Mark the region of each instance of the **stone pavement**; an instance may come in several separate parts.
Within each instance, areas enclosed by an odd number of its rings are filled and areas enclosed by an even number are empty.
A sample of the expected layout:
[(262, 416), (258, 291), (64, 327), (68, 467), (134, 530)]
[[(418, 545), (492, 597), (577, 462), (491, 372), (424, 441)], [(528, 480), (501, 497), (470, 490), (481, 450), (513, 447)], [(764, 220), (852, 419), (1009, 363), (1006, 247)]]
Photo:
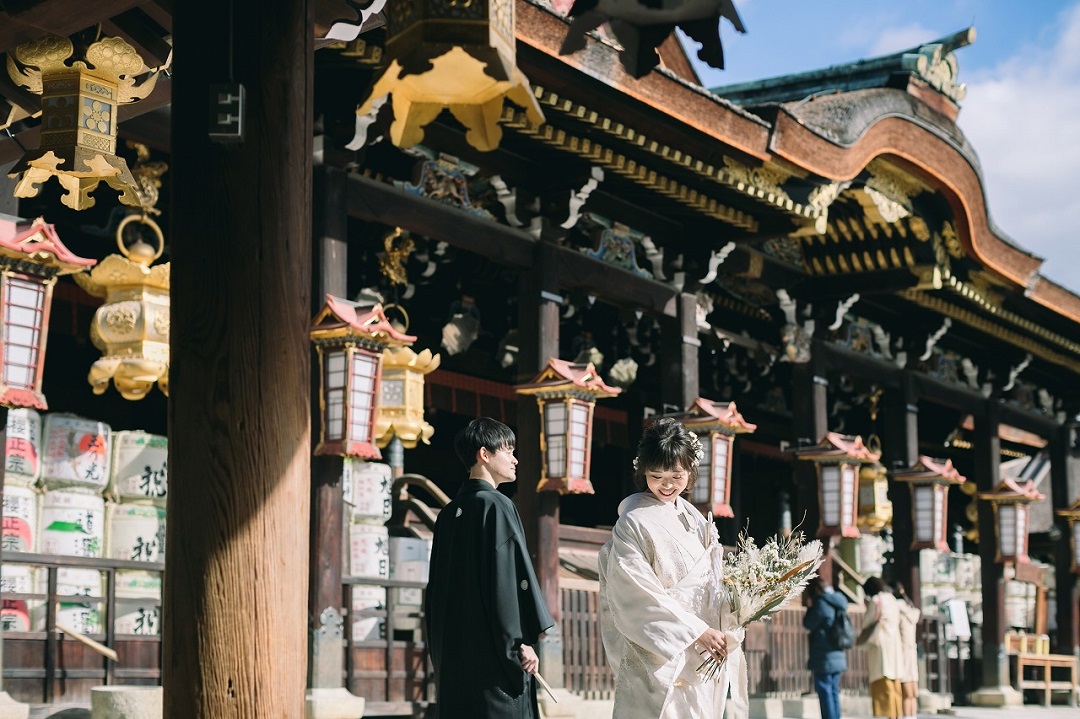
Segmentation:
[[(973, 707), (957, 706), (937, 714), (920, 712), (917, 719), (1080, 719), (1080, 708), (1063, 705), (1054, 705), (1049, 707), (1033, 704), (1026, 704), (1021, 706), (1005, 707)], [(863, 716), (844, 714), (842, 719), (870, 719)]]

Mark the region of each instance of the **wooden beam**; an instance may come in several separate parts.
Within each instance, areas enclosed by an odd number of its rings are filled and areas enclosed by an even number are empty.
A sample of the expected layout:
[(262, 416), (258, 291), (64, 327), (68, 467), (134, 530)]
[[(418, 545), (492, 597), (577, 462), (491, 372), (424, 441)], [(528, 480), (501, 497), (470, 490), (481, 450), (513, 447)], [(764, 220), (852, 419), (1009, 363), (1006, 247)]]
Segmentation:
[[(518, 268), (531, 267), (537, 240), (527, 233), (428, 198), (413, 194), (386, 183), (351, 173), (348, 182), (348, 209), (350, 216), (391, 226), (396, 226), (483, 256), (503, 265)], [(628, 272), (591, 258), (571, 247), (554, 247), (561, 287), (568, 289), (586, 289), (613, 304), (675, 317), (676, 290), (668, 285)]]
[(10, 11), (0, 14), (0, 52), (6, 52), (23, 43), (35, 40), (46, 34), (50, 33), (66, 37), (139, 5), (141, 0), (102, 0), (90, 4), (82, 0), (42, 0), (41, 2), (29, 3), (24, 10)]
[(172, 51), (172, 46), (161, 34), (162, 28), (156, 26), (149, 16), (136, 7), (103, 22), (103, 27), (109, 35), (120, 36), (130, 43), (140, 55), (147, 67), (156, 67), (164, 64)]
[(347, 207), (350, 216), (391, 226), (399, 226), (438, 241), (445, 241), (456, 247), (485, 256), (498, 263), (512, 267), (523, 268), (531, 266), (536, 240), (529, 234), (468, 213), (435, 200), (412, 194), (392, 185), (351, 173), (348, 179)]

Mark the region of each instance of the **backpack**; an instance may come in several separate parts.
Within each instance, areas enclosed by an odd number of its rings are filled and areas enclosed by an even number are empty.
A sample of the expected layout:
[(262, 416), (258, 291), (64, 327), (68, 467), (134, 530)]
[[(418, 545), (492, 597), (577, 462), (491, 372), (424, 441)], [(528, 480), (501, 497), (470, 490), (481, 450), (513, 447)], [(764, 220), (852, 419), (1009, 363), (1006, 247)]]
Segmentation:
[(838, 650), (846, 650), (852, 648), (855, 643), (855, 634), (852, 622), (845, 609), (837, 608), (835, 617), (833, 621), (828, 627), (826, 631), (827, 638), (831, 649)]

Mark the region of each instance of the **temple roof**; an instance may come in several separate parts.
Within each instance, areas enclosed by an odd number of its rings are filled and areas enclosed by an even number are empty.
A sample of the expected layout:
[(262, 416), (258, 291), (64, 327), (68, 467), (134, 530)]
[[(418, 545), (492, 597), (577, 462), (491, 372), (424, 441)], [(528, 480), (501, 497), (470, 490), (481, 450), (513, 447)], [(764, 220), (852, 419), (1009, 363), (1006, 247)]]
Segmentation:
[(974, 42), (975, 36), (974, 26), (951, 35), (898, 53), (832, 66), (827, 68), (714, 88), (713, 91), (731, 101), (744, 106), (772, 103), (784, 103), (807, 100), (816, 96), (876, 88), (906, 89), (912, 77), (920, 80), (954, 103), (960, 102), (964, 98), (965, 86), (956, 82), (957, 66), (951, 52)]

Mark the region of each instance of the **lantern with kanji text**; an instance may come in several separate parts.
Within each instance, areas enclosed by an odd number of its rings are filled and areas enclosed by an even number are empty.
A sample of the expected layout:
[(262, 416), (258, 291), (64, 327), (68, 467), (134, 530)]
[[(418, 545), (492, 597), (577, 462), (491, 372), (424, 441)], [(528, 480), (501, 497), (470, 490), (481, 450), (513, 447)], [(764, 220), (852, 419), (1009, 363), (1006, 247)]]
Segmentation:
[(963, 484), (966, 480), (955, 468), (949, 458), (943, 461), (920, 455), (918, 462), (910, 468), (894, 470), (891, 474), (895, 481), (905, 483), (910, 487), (912, 501), (913, 539), (910, 550), (932, 549), (949, 551), (946, 534), (947, 522), (948, 490), (950, 486)]
[(685, 412), (671, 416), (700, 436), (704, 453), (698, 468), (698, 476), (690, 497), (693, 504), (703, 511), (711, 511), (715, 517), (733, 518), (734, 514), (731, 504), (732, 450), (735, 435), (754, 432), (757, 426), (747, 422), (738, 410), (734, 402), (716, 402), (700, 397)]
[(1068, 521), (1072, 552), (1071, 572), (1075, 574), (1080, 574), (1080, 497), (1070, 505), (1067, 509), (1057, 510), (1056, 514), (1063, 517)]
[(383, 350), (389, 347), (400, 347), (414, 342), (416, 338), (399, 332), (389, 322), (381, 305), (356, 303), (327, 294), (324, 308), (313, 319), (310, 336), (317, 351), (320, 373), (320, 403), (321, 425), (319, 442), (314, 451), (316, 455), (350, 456), (361, 459), (381, 459), (375, 440), (375, 415)]
[(47, 410), (47, 402), (41, 390), (52, 292), (58, 276), (82, 271), (94, 265), (97, 261), (76, 256), (63, 245), (52, 225), (39, 218), (27, 225), (0, 216), (0, 374), (0, 406), (7, 408), (24, 407)]
[(794, 455), (800, 460), (813, 461), (817, 472), (820, 518), (817, 537), (839, 536), (856, 538), (861, 535), (857, 526), (858, 488), (858, 476), (860, 464), (880, 461), (880, 453), (874, 453), (864, 444), (861, 437), (853, 437), (831, 432), (826, 434), (821, 444), (797, 449)]
[(1028, 562), (1028, 540), (1030, 504), (1045, 497), (1029, 482), (1022, 482), (1009, 478), (1005, 478), (990, 491), (978, 493), (978, 499), (991, 503), (994, 514), (997, 545), (995, 561), (1004, 564), (1019, 564)]
[(584, 493), (591, 495), (594, 491), (589, 478), (593, 413), (596, 399), (616, 396), (621, 390), (605, 384), (592, 363), (578, 364), (550, 357), (547, 366), (530, 382), (515, 387), (517, 394), (536, 396), (541, 416), (540, 444), (542, 453), (541, 478), (536, 491), (553, 491), (565, 494)]

